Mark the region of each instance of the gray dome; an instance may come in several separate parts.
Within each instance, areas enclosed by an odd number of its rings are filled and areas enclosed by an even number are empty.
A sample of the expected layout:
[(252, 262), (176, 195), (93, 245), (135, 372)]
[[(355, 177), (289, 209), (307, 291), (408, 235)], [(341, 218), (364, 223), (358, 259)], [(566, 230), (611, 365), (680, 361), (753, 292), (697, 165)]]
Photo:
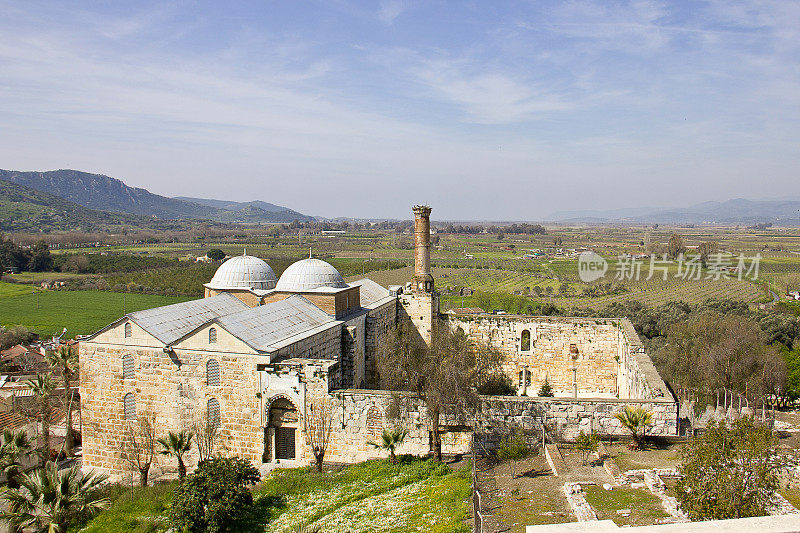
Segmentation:
[(344, 288), (348, 287), (340, 273), (333, 266), (326, 262), (318, 259), (308, 258), (294, 263), (287, 268), (281, 276), (276, 286), (276, 290), (299, 292), (306, 291), (322, 287), (339, 288)]
[(276, 277), (270, 266), (262, 260), (253, 256), (244, 255), (233, 257), (224, 262), (217, 270), (207, 287), (220, 290), (229, 289), (261, 289), (266, 290), (274, 288), (276, 283)]

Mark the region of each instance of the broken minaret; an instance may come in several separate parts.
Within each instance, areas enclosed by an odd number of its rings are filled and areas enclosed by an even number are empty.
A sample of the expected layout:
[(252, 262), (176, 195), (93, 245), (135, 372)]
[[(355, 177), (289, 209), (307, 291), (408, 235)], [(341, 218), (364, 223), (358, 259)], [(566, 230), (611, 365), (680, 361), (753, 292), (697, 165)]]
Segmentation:
[(439, 305), (438, 295), (434, 289), (434, 279), (431, 273), (430, 258), (430, 219), (431, 207), (422, 205), (413, 206), (413, 210), (415, 217), (414, 234), (415, 252), (414, 279), (411, 284), (411, 291), (400, 296), (400, 310), (401, 318), (410, 320), (419, 335), (418, 340), (429, 346), (438, 321)]

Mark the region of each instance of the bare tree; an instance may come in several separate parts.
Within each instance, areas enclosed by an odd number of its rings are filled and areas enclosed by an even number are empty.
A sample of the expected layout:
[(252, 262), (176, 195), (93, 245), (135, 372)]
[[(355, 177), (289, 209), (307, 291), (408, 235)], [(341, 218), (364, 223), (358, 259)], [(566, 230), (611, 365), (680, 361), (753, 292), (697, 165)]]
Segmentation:
[(139, 472), (141, 486), (147, 486), (150, 468), (157, 452), (157, 440), (155, 415), (150, 413), (141, 413), (137, 420), (127, 423), (122, 441), (120, 442), (121, 456), (131, 468)]
[(209, 418), (207, 409), (203, 409), (202, 413), (194, 422), (191, 427), (191, 430), (194, 434), (196, 438), (195, 442), (198, 448), (199, 460), (201, 462), (211, 459), (213, 455), (219, 430), (219, 425), (217, 421)]
[(467, 337), (446, 327), (434, 328), (434, 334), (429, 348), (414, 341), (410, 323), (404, 322), (397, 327), (382, 348), (378, 357), (377, 366), (382, 386), (391, 390), (406, 390), (416, 392), (425, 402), (432, 439), (433, 452), (438, 460), (442, 458), (441, 439), (441, 415), (461, 417), (467, 416), (477, 408), (480, 400), (475, 388), (479, 375), (476, 350)]
[(303, 419), (304, 431), (306, 442), (311, 448), (315, 458), (317, 472), (321, 472), (325, 454), (327, 450), (331, 437), (333, 421), (333, 409), (330, 400), (327, 398), (314, 399), (307, 407)]
[(668, 249), (668, 255), (674, 259), (677, 259), (680, 254), (683, 254), (686, 250), (682, 237), (677, 233), (673, 233), (670, 237), (667, 245)]

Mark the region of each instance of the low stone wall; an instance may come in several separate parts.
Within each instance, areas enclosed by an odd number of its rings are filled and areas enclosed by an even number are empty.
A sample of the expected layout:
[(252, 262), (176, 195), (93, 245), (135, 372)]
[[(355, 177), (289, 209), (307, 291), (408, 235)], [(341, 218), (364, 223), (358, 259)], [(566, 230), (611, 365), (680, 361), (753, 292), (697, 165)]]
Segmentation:
[(677, 404), (669, 399), (661, 400), (586, 399), (501, 397), (493, 396), (484, 398), (478, 431), (483, 446), (489, 449), (494, 449), (502, 438), (517, 426), (527, 432), (541, 432), (543, 420), (549, 437), (572, 441), (582, 431), (586, 433), (594, 432), (602, 436), (628, 436), (628, 432), (614, 415), (622, 411), (626, 405), (643, 407), (653, 413), (653, 424), (647, 431), (648, 436), (677, 436), (678, 408)]
[[(333, 424), (332, 436), (325, 459), (332, 462), (351, 463), (374, 458), (385, 458), (388, 452), (373, 447), (370, 442), (380, 442), (383, 430), (398, 426), (406, 429), (408, 433), (402, 445), (395, 452), (401, 454), (426, 455), (430, 449), (430, 437), (426, 407), (423, 400), (410, 393), (373, 390), (347, 389), (332, 392)], [(467, 428), (458, 428), (458, 430), (445, 433), (442, 437), (443, 452), (447, 454), (466, 453), (470, 451), (471, 433)]]
[[(653, 413), (653, 424), (646, 433), (651, 436), (675, 436), (677, 432), (677, 404), (668, 400), (642, 400), (535, 398), (486, 396), (478, 412), (477, 434), (483, 448), (492, 451), (513, 428), (522, 428), (534, 442), (540, 437), (543, 421), (550, 438), (573, 440), (581, 430), (588, 434), (593, 431), (603, 436), (628, 436), (628, 432), (614, 416), (627, 405), (642, 406)], [(398, 452), (425, 456), (430, 448), (427, 412), (424, 401), (413, 394), (374, 390), (346, 390), (332, 391), (334, 414), (333, 434), (327, 457), (330, 461), (348, 463), (376, 457), (384, 457), (386, 453), (371, 446), (368, 442), (379, 440), (383, 429), (398, 426), (407, 429), (408, 435)], [(448, 453), (467, 453), (470, 448), (471, 428), (448, 417), (443, 417), (441, 425), (452, 430), (443, 435), (443, 452)]]

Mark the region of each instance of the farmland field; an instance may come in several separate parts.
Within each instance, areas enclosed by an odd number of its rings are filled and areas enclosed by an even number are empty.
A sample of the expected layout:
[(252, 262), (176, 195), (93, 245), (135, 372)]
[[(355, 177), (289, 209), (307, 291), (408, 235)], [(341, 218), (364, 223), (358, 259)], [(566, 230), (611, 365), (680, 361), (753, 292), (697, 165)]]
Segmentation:
[(66, 326), (68, 337), (92, 333), (129, 312), (185, 301), (191, 298), (154, 295), (129, 294), (101, 291), (67, 291), (63, 290), (31, 292), (31, 286), (20, 285), (14, 286), (26, 289), (24, 294), (7, 295), (6, 283), (1, 283), (0, 288), (0, 326), (23, 325), (32, 329), (41, 335), (49, 335), (60, 332)]
[[(579, 291), (590, 285), (574, 281), (575, 275), (569, 278), (565, 260), (556, 263), (560, 275), (558, 280), (531, 273), (491, 269), (469, 269), (431, 268), (438, 288), (443, 294), (443, 301), (450, 302), (449, 308), (462, 301), (458, 294), (459, 289), (465, 287), (477, 292), (528, 295), (531, 303), (551, 303), (559, 307), (600, 309), (614, 302), (629, 300), (639, 301), (648, 306), (655, 307), (670, 301), (683, 301), (689, 303), (701, 303), (711, 298), (728, 298), (753, 303), (772, 300), (760, 285), (747, 280), (729, 279), (712, 280), (684, 280), (668, 276), (666, 280), (656, 276), (650, 280), (630, 281), (622, 282), (618, 293), (599, 296), (582, 296)], [(369, 272), (366, 276), (383, 285), (400, 285), (413, 278), (413, 268), (407, 267), (388, 271)], [(465, 306), (479, 306), (475, 297), (463, 299)], [(565, 282), (569, 291), (559, 295), (559, 288)], [(541, 294), (532, 293), (537, 286), (542, 290)], [(576, 263), (572, 260), (572, 269), (576, 272)], [(569, 282), (560, 281), (567, 278)]]

